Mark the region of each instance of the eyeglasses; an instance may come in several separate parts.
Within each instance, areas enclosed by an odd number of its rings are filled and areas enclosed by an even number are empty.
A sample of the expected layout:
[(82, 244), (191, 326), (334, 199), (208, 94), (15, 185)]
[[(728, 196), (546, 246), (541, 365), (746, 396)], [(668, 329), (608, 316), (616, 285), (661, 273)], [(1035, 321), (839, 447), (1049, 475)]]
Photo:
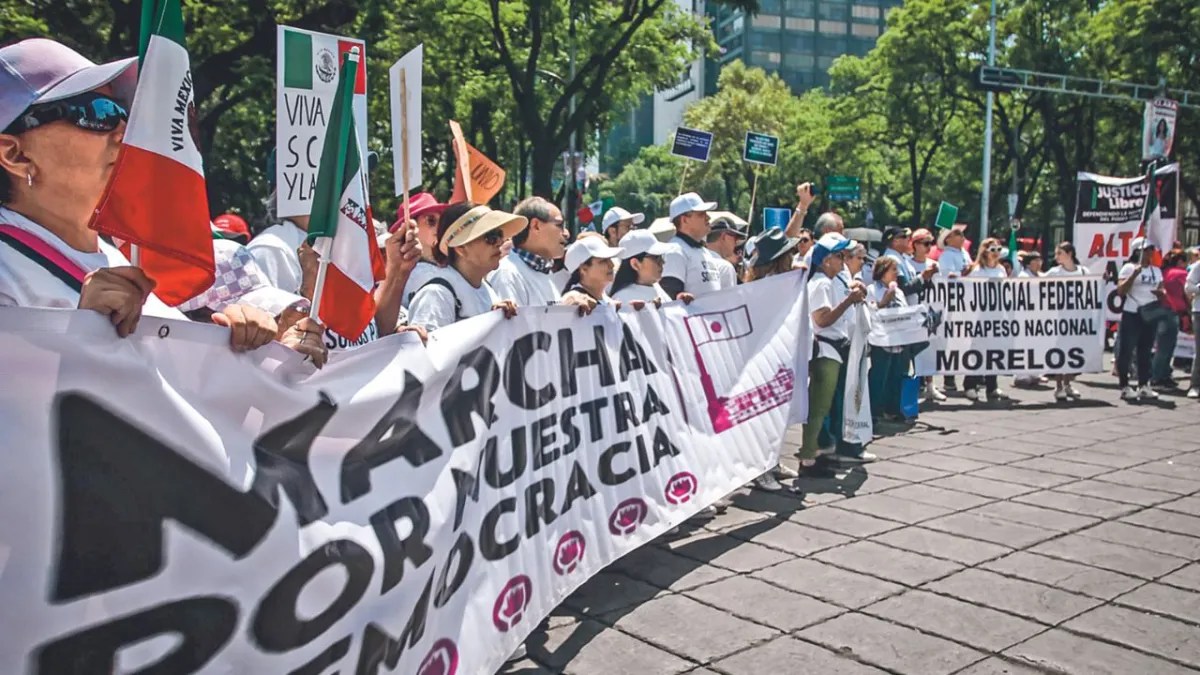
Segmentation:
[(809, 237), (801, 237), (798, 239), (798, 243), (804, 244), (805, 243), (811, 243), (812, 239)]
[(92, 92), (88, 92), (58, 101), (31, 106), (6, 129), (4, 133), (16, 135), (44, 125), (59, 121), (67, 121), (82, 129), (98, 132), (112, 132), (123, 122), (128, 120), (128, 112), (120, 103), (106, 96)]
[(912, 243), (927, 246), (931, 246), (934, 242), (931, 240), (916, 240)]
[(1001, 247), (997, 246), (992, 246), (987, 249), (988, 254), (989, 253), (1001, 253), (1003, 249)]
[(492, 230), (485, 233), (481, 238), (487, 245), (492, 246), (500, 244), (505, 239), (503, 232), (500, 230)]

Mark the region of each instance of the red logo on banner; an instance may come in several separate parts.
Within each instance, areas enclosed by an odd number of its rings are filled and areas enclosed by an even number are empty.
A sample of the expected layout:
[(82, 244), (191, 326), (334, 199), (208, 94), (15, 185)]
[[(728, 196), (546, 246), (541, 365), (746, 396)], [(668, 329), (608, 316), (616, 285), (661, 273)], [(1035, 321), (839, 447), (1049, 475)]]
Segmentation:
[(458, 665), (458, 653), (455, 643), (449, 639), (443, 638), (434, 643), (429, 652), (419, 666), (417, 671), (417, 675), (455, 675)]
[(532, 583), (529, 577), (525, 575), (518, 575), (510, 580), (498, 596), (495, 602), (493, 610), (493, 621), (496, 628), (502, 632), (506, 632), (520, 622), (532, 596)]
[(691, 473), (686, 471), (675, 474), (667, 483), (664, 496), (667, 502), (674, 505), (686, 503), (698, 492), (698, 482), (695, 476)]
[(645, 501), (640, 498), (634, 497), (621, 502), (611, 514), (609, 520), (609, 530), (614, 535), (628, 535), (635, 531), (639, 525), (643, 522), (648, 514), (648, 507)]
[(582, 533), (573, 530), (568, 532), (561, 537), (555, 549), (552, 564), (554, 569), (560, 576), (571, 573), (577, 568), (583, 557), (586, 546)]

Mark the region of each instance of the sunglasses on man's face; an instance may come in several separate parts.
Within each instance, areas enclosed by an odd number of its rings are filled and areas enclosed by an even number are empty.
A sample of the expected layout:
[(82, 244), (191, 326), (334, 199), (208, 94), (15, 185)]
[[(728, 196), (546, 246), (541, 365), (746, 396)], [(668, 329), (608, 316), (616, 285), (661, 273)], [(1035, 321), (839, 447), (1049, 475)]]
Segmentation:
[(811, 243), (812, 241), (813, 240), (809, 237), (801, 237), (798, 239), (798, 243), (803, 244)]
[(488, 246), (495, 246), (501, 244), (505, 238), (503, 232), (500, 230), (491, 230), (484, 234), (481, 238)]
[(69, 122), (82, 129), (98, 132), (112, 132), (123, 122), (128, 120), (128, 112), (120, 103), (104, 95), (93, 92), (89, 92), (58, 101), (32, 105), (5, 130), (6, 134), (16, 135), (38, 127), (60, 121)]

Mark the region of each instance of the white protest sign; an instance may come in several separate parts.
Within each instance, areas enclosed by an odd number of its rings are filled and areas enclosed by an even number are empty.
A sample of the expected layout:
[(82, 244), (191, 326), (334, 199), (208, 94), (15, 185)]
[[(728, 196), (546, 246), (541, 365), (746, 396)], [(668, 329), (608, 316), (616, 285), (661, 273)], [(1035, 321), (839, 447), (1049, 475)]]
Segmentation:
[(391, 66), (389, 72), (395, 195), (400, 196), (423, 183), (422, 168), (422, 110), (423, 44), (413, 49)]
[(1170, 155), (1177, 128), (1178, 102), (1170, 99), (1162, 98), (1157, 98), (1146, 102), (1144, 110), (1143, 131), (1143, 159), (1148, 160), (1165, 158)]
[(884, 347), (898, 347), (928, 342), (934, 334), (942, 318), (927, 305), (920, 304), (911, 306), (873, 310), (869, 338), (870, 345)]
[(241, 355), (229, 350), (227, 329), (143, 316), (136, 335), (119, 340), (107, 320), (94, 312), (0, 308), (0, 369), (11, 386), (0, 389), (0, 439), (8, 465), (0, 477), (0, 602), (9, 617), (0, 646), (0, 672), (342, 673), (389, 672), (453, 675), (494, 672), (549, 612), (590, 577), (777, 463), (792, 399), (807, 390), (806, 373), (794, 371), (802, 302), (782, 308), (777, 299), (802, 297), (801, 275), (784, 275), (659, 310), (604, 307), (581, 319), (568, 306), (524, 311), (507, 321), (496, 311), (433, 332), (427, 348), (411, 335), (394, 335), (334, 356), (317, 374), (279, 344)]
[[(1107, 281), (1106, 300), (1108, 320), (1119, 320), (1123, 301), (1116, 293), (1117, 272), (1130, 256), (1132, 241), (1137, 237), (1147, 196), (1151, 187), (1145, 177), (1119, 178), (1080, 172), (1078, 176), (1077, 205), (1072, 238), (1081, 264), (1093, 274), (1103, 275)], [(1170, 250), (1176, 235), (1179, 165), (1175, 163), (1156, 170), (1154, 184), (1159, 203), (1157, 216), (1147, 222), (1148, 237), (1163, 251)]]
[(936, 373), (950, 375), (997, 375), (1026, 373), (1065, 374), (1103, 371), (1104, 321), (1104, 280), (1097, 276), (1053, 276), (1034, 278), (983, 279), (936, 279), (925, 299), (935, 317), (940, 314), (940, 322), (930, 343), (936, 357)]
[(305, 216), (310, 214), (326, 129), (336, 87), (343, 54), (356, 46), (360, 49), (361, 67), (355, 84), (353, 111), (363, 159), (368, 156), (366, 141), (367, 118), (365, 41), (357, 40), (278, 25), (276, 131), (276, 166), (277, 213), (280, 217)]

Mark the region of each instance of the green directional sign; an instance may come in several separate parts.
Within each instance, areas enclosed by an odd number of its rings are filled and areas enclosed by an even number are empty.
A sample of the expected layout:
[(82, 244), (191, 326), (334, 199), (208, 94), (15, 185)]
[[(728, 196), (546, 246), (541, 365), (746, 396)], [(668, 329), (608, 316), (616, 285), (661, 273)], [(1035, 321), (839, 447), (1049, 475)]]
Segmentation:
[(744, 156), (744, 161), (773, 166), (777, 164), (779, 145), (779, 138), (770, 135), (753, 132), (747, 132), (745, 137)]
[(856, 176), (833, 175), (826, 178), (826, 194), (829, 199), (835, 201), (856, 201), (861, 199), (861, 182), (860, 178)]

